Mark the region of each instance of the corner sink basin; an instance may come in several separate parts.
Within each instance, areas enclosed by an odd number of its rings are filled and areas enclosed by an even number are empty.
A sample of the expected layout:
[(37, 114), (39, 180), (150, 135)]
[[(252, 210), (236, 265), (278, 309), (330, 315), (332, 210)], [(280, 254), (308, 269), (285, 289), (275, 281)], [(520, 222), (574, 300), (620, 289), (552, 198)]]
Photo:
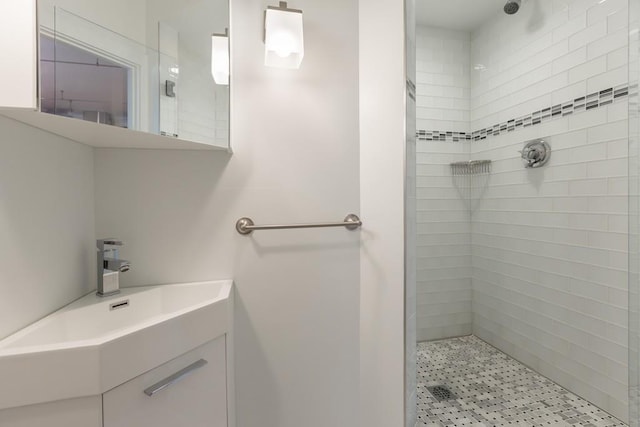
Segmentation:
[(207, 282), (128, 288), (117, 295), (102, 298), (91, 293), (26, 328), (0, 341), (0, 378), (12, 387), (0, 387), (0, 409), (71, 398), (101, 394), (122, 383), (230, 331), (232, 310), (232, 281), (227, 280)]
[(92, 293), (72, 303), (49, 316), (1, 341), (0, 342), (0, 357), (11, 354), (67, 348), (88, 345), (97, 345), (198, 308), (227, 297), (230, 288), (223, 281), (191, 284), (126, 288), (116, 295), (110, 297), (102, 298)]

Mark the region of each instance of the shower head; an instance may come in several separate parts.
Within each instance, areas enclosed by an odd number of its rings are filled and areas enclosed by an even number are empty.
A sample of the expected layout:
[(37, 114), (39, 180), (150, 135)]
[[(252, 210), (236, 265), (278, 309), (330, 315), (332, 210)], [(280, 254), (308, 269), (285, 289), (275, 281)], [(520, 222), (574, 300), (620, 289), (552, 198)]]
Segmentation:
[(508, 0), (504, 7), (504, 10), (506, 14), (511, 15), (515, 14), (519, 11), (521, 4), (521, 0)]

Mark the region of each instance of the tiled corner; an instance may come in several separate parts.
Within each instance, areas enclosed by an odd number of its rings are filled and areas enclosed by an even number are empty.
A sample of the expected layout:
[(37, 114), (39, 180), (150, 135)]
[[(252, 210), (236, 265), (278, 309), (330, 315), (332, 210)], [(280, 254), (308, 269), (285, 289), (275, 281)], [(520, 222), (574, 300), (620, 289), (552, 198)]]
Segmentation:
[[(626, 0), (542, 0), (535, 2), (542, 13), (535, 18), (527, 8), (513, 17), (497, 12), (491, 21), (471, 33), (467, 52), (456, 48), (467, 48), (465, 35), (438, 30), (425, 31), (419, 40), (417, 88), (418, 114), (428, 114), (418, 125), (417, 141), (418, 293), (418, 337), (424, 339), (445, 338), (471, 332), (596, 405), (624, 419), (628, 416), (627, 298), (628, 244), (628, 105), (638, 86), (628, 80), (628, 5)], [(526, 141), (543, 137), (552, 147), (551, 161), (538, 170), (524, 169), (519, 152)], [(488, 175), (452, 176), (449, 163), (491, 159), (492, 171)], [(469, 54), (470, 79), (451, 68), (454, 61), (463, 62)], [(469, 116), (467, 126), (452, 119)]]

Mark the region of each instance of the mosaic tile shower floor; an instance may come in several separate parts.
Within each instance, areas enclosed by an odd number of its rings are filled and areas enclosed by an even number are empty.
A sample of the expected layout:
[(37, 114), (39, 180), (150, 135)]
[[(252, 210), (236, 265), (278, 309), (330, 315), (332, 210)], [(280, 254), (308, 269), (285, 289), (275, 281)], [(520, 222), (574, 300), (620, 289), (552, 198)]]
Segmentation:
[[(479, 427), (506, 426), (627, 426), (616, 418), (526, 367), (500, 351), (474, 336), (470, 336), (418, 344), (418, 427), (461, 426), (475, 426)], [(457, 396), (456, 400), (438, 402), (426, 388), (437, 385), (445, 385)]]

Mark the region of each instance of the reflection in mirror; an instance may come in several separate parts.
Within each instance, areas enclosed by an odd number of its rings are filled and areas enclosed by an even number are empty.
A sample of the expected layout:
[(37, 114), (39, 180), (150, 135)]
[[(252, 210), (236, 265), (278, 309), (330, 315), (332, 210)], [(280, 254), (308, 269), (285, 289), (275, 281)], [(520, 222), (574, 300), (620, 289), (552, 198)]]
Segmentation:
[(91, 52), (49, 37), (43, 34), (40, 39), (41, 65), (41, 111), (48, 113), (127, 128), (134, 128), (128, 113), (131, 69), (125, 65)]
[(180, 138), (205, 142), (216, 145), (224, 144), (228, 139), (229, 119), (228, 109), (229, 101), (229, 85), (217, 84), (212, 73), (213, 34), (225, 33), (229, 21), (215, 11), (227, 4), (219, 1), (204, 0), (180, 3), (177, 9), (174, 5), (174, 10), (161, 10), (158, 39), (160, 55), (160, 84), (163, 89), (171, 84), (177, 89), (174, 97), (164, 92), (160, 97), (160, 133), (177, 133)]
[(226, 63), (213, 34), (226, 36), (229, 26), (228, 0), (187, 0), (179, 2), (160, 0), (113, 1), (107, 9), (103, 2), (80, 0), (41, 0), (39, 8), (40, 32), (41, 112), (52, 114), (228, 148), (229, 144), (229, 56), (227, 39)]

